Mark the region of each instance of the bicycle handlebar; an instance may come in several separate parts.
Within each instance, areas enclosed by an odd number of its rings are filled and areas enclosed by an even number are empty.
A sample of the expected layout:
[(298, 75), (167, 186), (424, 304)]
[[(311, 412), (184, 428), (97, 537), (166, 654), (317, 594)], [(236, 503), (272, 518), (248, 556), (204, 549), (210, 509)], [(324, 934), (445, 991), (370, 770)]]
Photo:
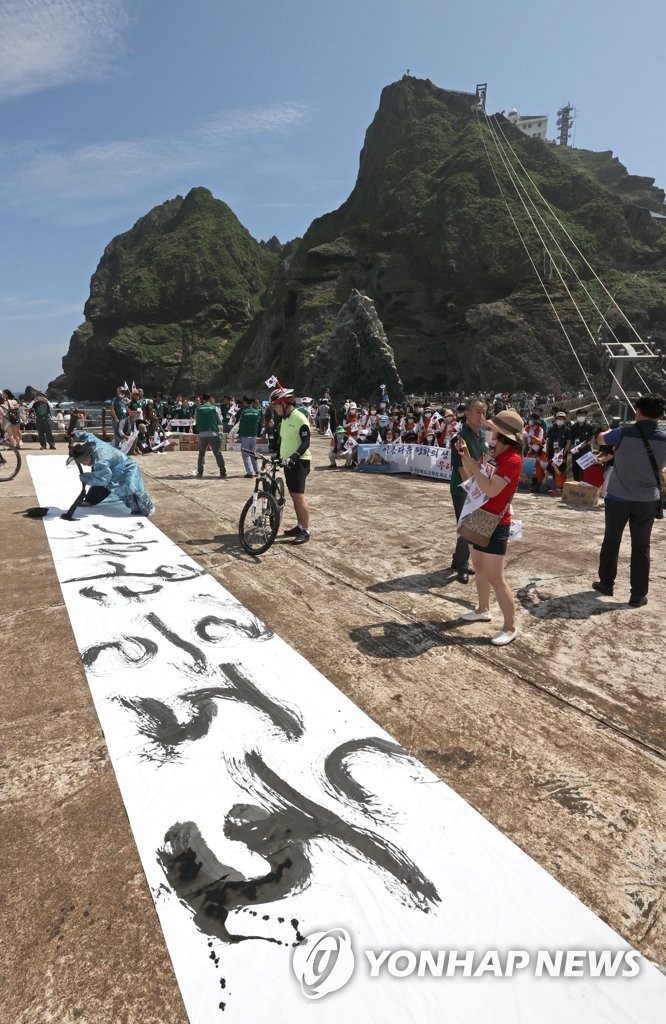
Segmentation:
[(284, 461), (279, 456), (271, 454), (267, 456), (262, 453), (258, 453), (250, 449), (245, 449), (241, 448), (241, 452), (255, 457), (261, 460), (265, 464), (271, 463), (279, 468), (284, 466)]

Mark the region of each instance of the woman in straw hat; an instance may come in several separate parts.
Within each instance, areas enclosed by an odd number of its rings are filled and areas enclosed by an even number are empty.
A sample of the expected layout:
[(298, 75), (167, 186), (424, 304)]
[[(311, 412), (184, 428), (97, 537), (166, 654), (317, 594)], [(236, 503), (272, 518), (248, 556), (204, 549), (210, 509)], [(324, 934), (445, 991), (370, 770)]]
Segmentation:
[(486, 548), (471, 544), (478, 599), (477, 609), (461, 615), (465, 622), (491, 621), (490, 592), (494, 591), (503, 616), (502, 630), (490, 639), (494, 646), (505, 646), (517, 637), (514, 597), (504, 576), (504, 566), (511, 521), (511, 501), (519, 483), (522, 466), (523, 421), (517, 410), (507, 409), (501, 411), (487, 422), (495, 434), (494, 474), (488, 478), (475, 459), (471, 457), (463, 438), (459, 440), (458, 446), (465, 478), (472, 477), (488, 499), (482, 507), (485, 511), (501, 516)]

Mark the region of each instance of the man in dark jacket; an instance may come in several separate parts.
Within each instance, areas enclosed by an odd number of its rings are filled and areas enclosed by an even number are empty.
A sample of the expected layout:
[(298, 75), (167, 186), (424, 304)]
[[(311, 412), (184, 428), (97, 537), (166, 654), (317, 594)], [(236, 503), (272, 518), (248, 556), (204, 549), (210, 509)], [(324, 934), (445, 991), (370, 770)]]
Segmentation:
[[(578, 409), (576, 413), (576, 419), (571, 428), (572, 466), (573, 476), (575, 481), (581, 481), (583, 471), (576, 460), (591, 452), (591, 442), (596, 433), (596, 427), (587, 419), (587, 413), (585, 409)], [(577, 452), (572, 450), (577, 448)]]
[(629, 603), (633, 607), (641, 607), (647, 604), (650, 562), (650, 539), (654, 520), (661, 511), (661, 480), (666, 461), (666, 431), (658, 424), (666, 409), (666, 402), (661, 395), (644, 395), (636, 402), (635, 423), (626, 427), (610, 429), (597, 435), (597, 443), (614, 447), (614, 467), (609, 478), (605, 503), (605, 532), (599, 558), (599, 580), (592, 584), (593, 589), (602, 594), (612, 597), (617, 570), (618, 556), (624, 528), (629, 523), (631, 538), (630, 580), (631, 593)]
[[(465, 420), (458, 434), (465, 440), (469, 454), (479, 462), (487, 448), (483, 430), (486, 406), (481, 399), (472, 399), (464, 409)], [(462, 459), (455, 448), (455, 437), (451, 449), (452, 474), (450, 487), (456, 522), (458, 523), (467, 495), (461, 485), (462, 479), (461, 473)], [(462, 537), (458, 536), (450, 568), (456, 571), (458, 582), (465, 584), (469, 582), (470, 569), (469, 562), (469, 543)]]
[(56, 448), (52, 431), (51, 422), (51, 407), (46, 396), (41, 393), (36, 396), (29, 409), (34, 413), (38, 434), (41, 449), (45, 449), (47, 442), (52, 450)]

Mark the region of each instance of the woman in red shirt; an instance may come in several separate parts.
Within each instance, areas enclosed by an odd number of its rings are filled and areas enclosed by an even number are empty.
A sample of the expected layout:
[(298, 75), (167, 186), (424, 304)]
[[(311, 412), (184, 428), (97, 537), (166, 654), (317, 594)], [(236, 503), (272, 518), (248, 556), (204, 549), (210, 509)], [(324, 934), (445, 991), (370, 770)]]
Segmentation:
[(489, 425), (496, 433), (495, 456), (495, 473), (489, 478), (483, 473), (480, 466), (469, 454), (464, 440), (459, 439), (458, 448), (462, 461), (462, 474), (464, 478), (472, 477), (488, 498), (482, 509), (501, 516), (486, 548), (471, 544), (478, 599), (477, 610), (464, 613), (461, 618), (467, 622), (491, 620), (490, 603), (490, 591), (494, 591), (504, 619), (502, 630), (490, 640), (494, 646), (505, 646), (517, 637), (514, 597), (504, 576), (504, 565), (511, 520), (510, 503), (517, 489), (522, 469), (522, 445), (523, 421), (517, 410), (506, 409), (488, 421)]

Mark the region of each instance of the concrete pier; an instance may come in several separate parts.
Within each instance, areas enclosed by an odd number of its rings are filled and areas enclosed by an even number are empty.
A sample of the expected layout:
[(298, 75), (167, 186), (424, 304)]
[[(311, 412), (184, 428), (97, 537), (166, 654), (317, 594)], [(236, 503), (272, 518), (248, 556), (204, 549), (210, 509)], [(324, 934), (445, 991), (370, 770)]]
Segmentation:
[[(661, 969), (666, 967), (663, 903), (666, 772), (663, 687), (666, 580), (666, 526), (654, 524), (649, 604), (640, 610), (628, 608), (628, 535), (624, 545), (614, 599), (591, 591), (603, 529), (603, 510), (570, 509), (555, 499), (518, 493), (513, 508), (524, 525), (524, 540), (509, 547), (506, 575), (519, 598), (520, 639), (502, 651), (489, 646), (492, 624), (461, 625), (459, 615), (475, 604), (475, 590), (447, 572), (454, 541), (454, 519), (447, 486), (430, 480), (325, 470), (328, 441), (315, 437), (307, 494), (312, 514), (312, 541), (300, 548), (282, 540), (258, 560), (243, 554), (237, 535), (238, 515), (252, 488), (237, 453), (225, 455), (230, 478), (223, 482), (209, 453), (203, 480), (192, 476), (197, 454), (181, 452), (139, 459), (159, 528), (267, 623), (395, 738)], [(0, 789), (2, 796), (0, 871), (3, 883), (2, 1023), (185, 1024), (186, 1016), (98, 723), (41, 522), (20, 515), (37, 502), (26, 462), (16, 479), (0, 485), (3, 635)], [(23, 450), (50, 459), (34, 442)], [(78, 490), (77, 474), (71, 469), (72, 501)], [(296, 597), (284, 611), (285, 590)], [(284, 526), (295, 522), (288, 506)]]

